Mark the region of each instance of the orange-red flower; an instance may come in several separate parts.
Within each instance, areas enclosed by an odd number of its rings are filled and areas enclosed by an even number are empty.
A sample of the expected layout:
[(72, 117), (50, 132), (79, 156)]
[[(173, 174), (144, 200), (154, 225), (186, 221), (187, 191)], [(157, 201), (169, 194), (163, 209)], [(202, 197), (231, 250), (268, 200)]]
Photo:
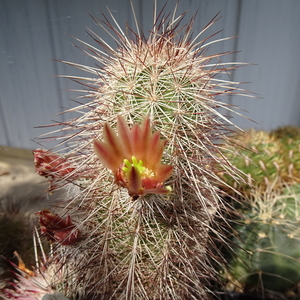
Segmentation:
[(171, 187), (165, 187), (164, 183), (171, 175), (173, 167), (169, 165), (164, 165), (160, 164), (164, 148), (166, 141), (161, 140), (159, 131), (152, 133), (149, 117), (145, 118), (141, 125), (135, 123), (130, 129), (122, 116), (118, 116), (117, 133), (106, 123), (104, 126), (103, 137), (104, 141), (94, 140), (94, 148), (96, 153), (102, 164), (113, 172), (117, 184), (128, 189), (129, 195), (136, 199), (140, 196), (151, 193), (162, 194), (166, 194), (171, 191)]

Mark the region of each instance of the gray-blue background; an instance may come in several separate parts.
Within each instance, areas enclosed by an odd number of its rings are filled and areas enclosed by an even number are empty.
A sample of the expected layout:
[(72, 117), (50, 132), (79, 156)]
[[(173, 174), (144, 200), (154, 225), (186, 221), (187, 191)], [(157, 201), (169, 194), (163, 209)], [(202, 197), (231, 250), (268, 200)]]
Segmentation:
[[(33, 127), (50, 123), (52, 119), (64, 122), (66, 115), (53, 116), (65, 109), (75, 105), (69, 100), (81, 94), (67, 90), (82, 88), (69, 80), (56, 77), (56, 75), (88, 75), (72, 67), (56, 62), (51, 59), (60, 59), (94, 66), (95, 62), (71, 44), (81, 44), (68, 35), (96, 45), (86, 33), (87, 27), (104, 37), (112, 46), (116, 45), (111, 39), (91, 18), (88, 13), (97, 18), (101, 17), (101, 11), (107, 14), (106, 6), (108, 6), (123, 29), (126, 22), (134, 29), (134, 24), (129, 0), (0, 0), (0, 145), (32, 149), (38, 146), (30, 140), (46, 131)], [(199, 9), (195, 24), (195, 33), (199, 32), (220, 10), (222, 17), (203, 37), (224, 28), (215, 38), (222, 38), (230, 36), (239, 37), (212, 45), (210, 51), (214, 53), (226, 51), (241, 51), (227, 57), (225, 59), (256, 64), (238, 69), (231, 77), (234, 81), (249, 82), (242, 87), (260, 95), (263, 99), (246, 98), (238, 96), (231, 98), (225, 97), (223, 101), (238, 105), (246, 111), (245, 115), (256, 121), (258, 125), (236, 116), (233, 122), (245, 129), (251, 127), (270, 130), (283, 125), (300, 125), (300, 61), (299, 57), (300, 41), (300, 0), (181, 0), (178, 6), (178, 14), (188, 10), (186, 21)], [(133, 0), (138, 19), (146, 33), (151, 28), (152, 18), (152, 0)], [(172, 10), (177, 0), (168, 0), (166, 12)], [(162, 7), (165, 1), (158, 0), (158, 8)]]

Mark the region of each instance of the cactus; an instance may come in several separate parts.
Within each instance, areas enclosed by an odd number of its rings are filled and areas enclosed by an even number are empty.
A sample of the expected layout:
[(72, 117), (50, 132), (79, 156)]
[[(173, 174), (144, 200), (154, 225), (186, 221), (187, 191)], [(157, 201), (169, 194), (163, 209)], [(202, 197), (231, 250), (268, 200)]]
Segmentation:
[(277, 128), (277, 129), (270, 132), (270, 135), (278, 139), (294, 139), (299, 140), (300, 138), (300, 129), (299, 127), (291, 126), (284, 126)]
[(300, 213), (300, 184), (285, 187), (282, 191), (274, 191), (274, 184), (269, 185), (264, 193), (259, 190), (252, 190), (252, 195), (248, 199), (249, 207), (244, 207), (241, 211), (242, 218), (237, 220), (235, 230), (239, 232), (239, 236), (234, 236), (233, 240), (236, 245), (235, 254), (230, 258), (226, 267), (227, 277), (238, 287), (244, 291), (253, 292), (259, 292), (263, 295), (273, 292), (285, 293), (300, 281), (300, 258), (299, 243), (300, 233), (299, 229)]
[[(5, 197), (0, 200), (0, 286), (11, 277), (12, 279), (12, 269), (13, 271), (12, 263), (17, 264), (17, 259), (14, 252), (22, 253), (22, 258), (27, 265), (33, 265), (35, 262), (35, 256), (33, 250), (33, 242), (32, 233), (35, 223), (35, 211), (46, 204), (41, 204), (41, 199), (33, 197), (24, 197), (20, 199), (12, 197)], [(45, 250), (48, 249), (46, 241), (40, 240)]]
[[(200, 41), (192, 37), (192, 20), (182, 26), (184, 14), (176, 17), (176, 10), (166, 18), (163, 11), (154, 16), (154, 24), (148, 38), (138, 31), (131, 37), (124, 34), (117, 23), (113, 24), (106, 17), (102, 26), (116, 36), (117, 49), (112, 49), (98, 36), (91, 32), (93, 39), (109, 53), (83, 43), (86, 47), (85, 52), (101, 64), (102, 68), (86, 66), (65, 62), (91, 73), (96, 78), (74, 78), (90, 88), (89, 95), (93, 100), (76, 108), (83, 116), (69, 121), (57, 135), (57, 139), (65, 138), (59, 145), (65, 145), (64, 154), (58, 151), (35, 150), (34, 155), (37, 172), (50, 180), (49, 192), (64, 188), (67, 193), (66, 200), (60, 203), (61, 211), (55, 214), (48, 210), (39, 213), (43, 233), (55, 244), (52, 255), (71, 275), (71, 283), (68, 276), (53, 288), (55, 292), (63, 291), (69, 299), (209, 299), (213, 295), (209, 283), (219, 277), (212, 263), (214, 243), (210, 230), (219, 239), (224, 241), (225, 237), (214, 228), (215, 218), (223, 219), (222, 211), (227, 208), (219, 194), (217, 168), (235, 177), (236, 170), (224, 157), (220, 157), (220, 139), (226, 139), (231, 123), (219, 113), (218, 107), (227, 107), (216, 98), (220, 94), (233, 93), (236, 83), (223, 81), (216, 76), (235, 67), (219, 62), (223, 54), (205, 56), (206, 40)], [(215, 24), (216, 17), (205, 28)], [(215, 58), (219, 59), (216, 65), (210, 62)]]
[[(280, 142), (275, 138), (271, 137), (267, 132), (261, 131), (256, 131), (252, 129), (246, 133), (236, 134), (233, 136), (234, 143), (228, 143), (224, 144), (223, 153), (234, 166), (243, 172), (242, 180), (236, 181), (225, 173), (225, 174), (220, 173), (219, 176), (229, 185), (235, 188), (239, 192), (243, 194), (247, 194), (251, 192), (252, 187), (255, 186), (264, 190), (268, 183), (274, 182), (281, 174), (284, 169), (284, 161), (280, 151)], [(236, 146), (237, 144), (241, 146), (238, 149)]]
[(281, 127), (276, 130), (271, 132), (270, 135), (273, 136), (279, 140), (281, 145), (281, 153), (285, 162), (286, 167), (287, 171), (287, 176), (286, 180), (300, 182), (300, 128), (291, 126), (284, 126), (286, 127)]
[[(22, 259), (20, 255), (16, 251), (15, 254), (18, 260), (18, 265), (11, 263), (15, 270), (13, 273), (14, 278), (9, 284), (9, 285), (1, 290), (1, 299), (7, 300), (11, 300), (16, 299), (16, 300), (25, 299), (29, 300), (33, 299), (44, 300), (47, 295), (54, 295), (58, 298), (53, 299), (69, 300), (64, 297), (62, 293), (56, 293), (53, 287), (61, 284), (62, 280), (66, 277), (66, 274), (63, 274), (64, 270), (63, 266), (54, 261), (48, 260), (45, 255), (44, 250), (42, 250), (43, 255), (43, 259), (40, 260), (40, 264), (35, 271), (27, 268)], [(42, 244), (39, 241), (39, 244), (42, 248)], [(71, 283), (70, 276), (68, 281)], [(35, 244), (36, 247), (38, 244)]]
[[(228, 143), (224, 146), (223, 153), (233, 165), (244, 173), (240, 182), (236, 181), (231, 177), (226, 174), (220, 173), (220, 177), (228, 184), (243, 194), (251, 193), (253, 186), (264, 191), (267, 186), (275, 182), (279, 183), (276, 188), (281, 188), (280, 182), (291, 183), (299, 181), (300, 163), (300, 145), (299, 132), (296, 127), (293, 130), (289, 129), (291, 137), (283, 135), (283, 129), (279, 128), (277, 134), (276, 131), (270, 133), (263, 131), (250, 130), (246, 133), (234, 135), (234, 143)], [(241, 147), (237, 149), (236, 144), (239, 144)]]
[(300, 143), (299, 128), (284, 127), (269, 133), (262, 131), (250, 130), (247, 135), (236, 135), (235, 142), (242, 145), (242, 150), (236, 150), (234, 144), (224, 145), (224, 155), (238, 168), (245, 173), (244, 178), (246, 182), (235, 182), (228, 176), (221, 174), (225, 181), (245, 197), (243, 200), (244, 206), (234, 205), (240, 212), (240, 216), (235, 220), (232, 238), (235, 252), (228, 260), (224, 275), (227, 279), (227, 288), (242, 291), (260, 291), (263, 295), (269, 292), (279, 292), (284, 293), (300, 281), (299, 240), (299, 232), (297, 228), (299, 221), (299, 202), (300, 198), (299, 171), (299, 149)]

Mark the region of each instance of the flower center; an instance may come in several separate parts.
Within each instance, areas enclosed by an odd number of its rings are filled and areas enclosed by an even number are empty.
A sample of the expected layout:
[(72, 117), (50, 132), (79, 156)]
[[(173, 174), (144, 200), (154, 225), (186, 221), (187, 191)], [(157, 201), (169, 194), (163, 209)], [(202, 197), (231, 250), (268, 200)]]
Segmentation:
[(135, 168), (138, 172), (141, 177), (141, 178), (150, 177), (154, 177), (154, 175), (153, 171), (143, 166), (143, 161), (141, 160), (138, 161), (135, 156), (132, 156), (131, 161), (131, 163), (128, 159), (124, 159), (124, 165), (122, 168), (123, 172), (128, 176), (128, 175), (132, 168)]

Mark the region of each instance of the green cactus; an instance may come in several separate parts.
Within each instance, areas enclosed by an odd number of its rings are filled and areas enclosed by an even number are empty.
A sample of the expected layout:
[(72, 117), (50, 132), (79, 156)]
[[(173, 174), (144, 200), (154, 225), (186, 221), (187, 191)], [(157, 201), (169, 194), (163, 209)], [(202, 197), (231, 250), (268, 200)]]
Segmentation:
[[(270, 184), (275, 182), (279, 183), (278, 188), (280, 187), (280, 182), (290, 183), (299, 182), (300, 178), (300, 139), (299, 128), (292, 127), (284, 127), (270, 133), (263, 131), (250, 130), (247, 134), (237, 135), (234, 137), (235, 143), (224, 145), (223, 153), (235, 167), (244, 173), (243, 180), (237, 182), (231, 177), (225, 174), (219, 174), (224, 181), (242, 193), (250, 193), (253, 187), (264, 189)], [(236, 142), (242, 148), (236, 149)]]
[[(244, 173), (240, 182), (235, 181), (233, 178), (225, 174), (220, 174), (221, 178), (224, 178), (224, 181), (239, 191), (246, 194), (251, 192), (252, 187), (255, 186), (263, 190), (270, 183), (275, 182), (278, 177), (282, 175), (285, 168), (285, 164), (284, 159), (281, 153), (281, 145), (278, 140), (270, 136), (267, 132), (251, 130), (245, 134), (233, 136), (235, 143), (231, 143), (224, 145), (223, 153), (235, 167)], [(237, 149), (236, 144), (242, 146)]]
[(242, 217), (236, 221), (235, 229), (239, 236), (233, 236), (233, 241), (236, 246), (234, 255), (229, 258), (226, 270), (230, 275), (231, 281), (235, 281), (244, 291), (253, 291), (253, 290), (266, 292), (267, 290), (284, 293), (300, 281), (300, 249), (299, 245), (300, 233), (299, 227), (300, 215), (300, 184), (285, 187), (282, 192), (274, 191), (274, 184), (269, 186), (263, 195), (260, 190), (252, 191), (252, 196), (247, 199), (250, 207), (244, 207), (240, 212)]
[(235, 138), (235, 142), (242, 145), (242, 150), (235, 150), (235, 145), (231, 144), (224, 147), (224, 153), (231, 163), (245, 173), (244, 177), (245, 181), (237, 183), (221, 174), (227, 183), (236, 188), (244, 197), (243, 202), (246, 206), (236, 206), (240, 211), (241, 217), (236, 220), (235, 233), (232, 238), (234, 244), (238, 245), (225, 272), (229, 282), (237, 285), (241, 291), (256, 289), (284, 292), (300, 280), (299, 242), (300, 232), (297, 228), (299, 223), (299, 207), (300, 195), (299, 174), (300, 161), (299, 149), (300, 145), (299, 128), (284, 127), (270, 133), (262, 131), (250, 130), (247, 136), (239, 135)]
[(285, 181), (295, 181), (300, 182), (300, 128), (292, 126), (283, 126), (285, 127), (280, 127), (274, 131), (270, 132), (270, 136), (274, 137), (280, 142), (281, 148), (281, 154), (285, 162), (286, 170), (287, 170), (286, 175)]

